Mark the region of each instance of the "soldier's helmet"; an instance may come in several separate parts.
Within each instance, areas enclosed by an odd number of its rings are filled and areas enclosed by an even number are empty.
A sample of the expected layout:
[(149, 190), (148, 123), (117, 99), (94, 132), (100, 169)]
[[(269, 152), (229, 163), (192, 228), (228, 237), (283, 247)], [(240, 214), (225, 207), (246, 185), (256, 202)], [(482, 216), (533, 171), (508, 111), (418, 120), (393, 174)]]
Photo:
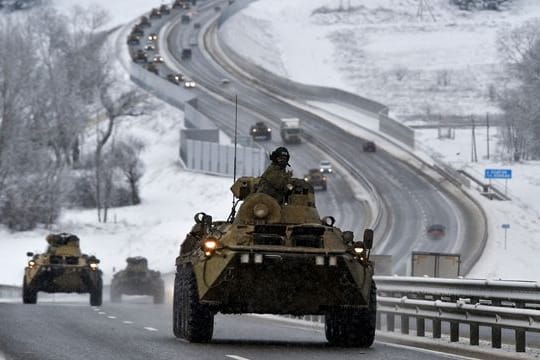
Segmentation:
[(270, 155), (270, 160), (273, 160), (271, 161), (276, 162), (279, 157), (286, 157), (287, 164), (290, 158), (290, 155), (288, 149), (284, 147), (277, 147)]

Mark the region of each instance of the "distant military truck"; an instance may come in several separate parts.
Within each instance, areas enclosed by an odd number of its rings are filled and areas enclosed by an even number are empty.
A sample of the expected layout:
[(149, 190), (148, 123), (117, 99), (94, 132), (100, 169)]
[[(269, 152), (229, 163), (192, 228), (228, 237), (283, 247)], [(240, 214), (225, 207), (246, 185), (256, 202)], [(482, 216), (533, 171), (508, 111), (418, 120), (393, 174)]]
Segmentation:
[(272, 136), (271, 128), (267, 126), (266, 122), (260, 121), (254, 124), (250, 129), (250, 134), (254, 140), (262, 139), (267, 140), (271, 140)]
[(311, 184), (314, 189), (317, 190), (317, 189), (325, 191), (327, 190), (327, 177), (321, 173), (319, 169), (310, 169), (308, 173), (304, 176), (304, 180), (310, 184)]
[(149, 270), (147, 259), (138, 255), (137, 257), (129, 257), (126, 259), (127, 265), (125, 269), (115, 273), (111, 282), (110, 298), (111, 302), (121, 302), (123, 294), (130, 295), (148, 295), (153, 296), (153, 302), (156, 304), (162, 304), (164, 300), (164, 282), (159, 271)]
[(51, 293), (90, 293), (90, 305), (99, 307), (102, 303), (102, 271), (97, 267), (100, 262), (95, 256), (90, 256), (81, 253), (78, 237), (72, 234), (64, 233), (50, 234), (45, 238), (49, 245), (43, 254), (26, 253), (30, 258), (24, 272), (22, 297), (25, 304), (36, 304), (39, 291)]
[(282, 139), (284, 143), (301, 143), (302, 128), (301, 130), (300, 120), (297, 118), (285, 118), (281, 119), (280, 128), (280, 134)]

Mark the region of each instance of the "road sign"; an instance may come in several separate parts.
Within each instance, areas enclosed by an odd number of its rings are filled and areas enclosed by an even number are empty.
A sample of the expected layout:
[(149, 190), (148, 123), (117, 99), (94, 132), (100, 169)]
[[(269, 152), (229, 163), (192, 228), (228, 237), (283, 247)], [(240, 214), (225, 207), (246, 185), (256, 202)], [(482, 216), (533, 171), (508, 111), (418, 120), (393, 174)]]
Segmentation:
[(505, 229), (509, 229), (510, 228), (510, 224), (502, 224), (502, 228)]
[(511, 179), (512, 177), (512, 170), (510, 169), (485, 169), (485, 178), (488, 179)]

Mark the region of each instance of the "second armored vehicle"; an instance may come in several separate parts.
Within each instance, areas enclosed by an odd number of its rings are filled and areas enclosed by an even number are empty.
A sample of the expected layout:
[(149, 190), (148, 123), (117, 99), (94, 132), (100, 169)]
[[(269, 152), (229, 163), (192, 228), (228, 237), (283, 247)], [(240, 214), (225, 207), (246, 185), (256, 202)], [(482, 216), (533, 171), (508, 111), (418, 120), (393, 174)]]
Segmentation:
[(94, 256), (90, 256), (81, 253), (78, 237), (72, 234), (65, 233), (49, 234), (46, 238), (49, 245), (46, 251), (42, 254), (26, 253), (31, 258), (28, 262), (23, 280), (23, 304), (36, 304), (39, 291), (51, 293), (65, 292), (90, 293), (90, 305), (99, 307), (102, 303), (102, 272), (98, 269), (99, 260)]
[(329, 215), (321, 219), (315, 206), (315, 197), (312, 187), (302, 179), (291, 178), (284, 204), (280, 205), (275, 198), (257, 191), (260, 178), (242, 177), (231, 188), (236, 199), (244, 201), (236, 214), (234, 210), (226, 221), (214, 221), (211, 216), (201, 213), (195, 214), (195, 224), (183, 243), (176, 261), (173, 310), (173, 331), (175, 336), (193, 342), (209, 342), (213, 334), (214, 314), (219, 313), (258, 313), (304, 315), (325, 315), (325, 335), (329, 343), (341, 346), (369, 347), (374, 342), (376, 318), (376, 288), (373, 279), (373, 263), (369, 260), (373, 239), (373, 230), (365, 229), (363, 241), (354, 241), (354, 233), (334, 227), (335, 219)]
[(262, 139), (267, 140), (271, 140), (272, 135), (271, 128), (267, 126), (265, 122), (259, 121), (254, 124), (250, 129), (250, 135), (252, 136), (253, 140)]
[(126, 259), (127, 263), (126, 269), (120, 271), (115, 273), (111, 282), (110, 298), (111, 302), (121, 302), (123, 294), (130, 295), (148, 295), (153, 296), (153, 302), (160, 305), (164, 300), (164, 282), (159, 271), (149, 270), (147, 259), (143, 257), (138, 256), (136, 257), (129, 257)]

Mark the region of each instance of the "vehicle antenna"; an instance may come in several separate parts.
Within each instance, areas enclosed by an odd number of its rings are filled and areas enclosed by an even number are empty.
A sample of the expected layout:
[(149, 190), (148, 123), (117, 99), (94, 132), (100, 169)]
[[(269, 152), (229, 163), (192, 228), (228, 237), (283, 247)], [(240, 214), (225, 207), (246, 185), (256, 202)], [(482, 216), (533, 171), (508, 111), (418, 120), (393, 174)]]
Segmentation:
[[(235, 95), (235, 115), (234, 138), (234, 152), (233, 175), (233, 185), (236, 181), (237, 158), (237, 131), (238, 109), (238, 97), (239, 96)], [(238, 202), (239, 201), (235, 201), (235, 197), (233, 193), (232, 207), (231, 212), (227, 221), (228, 222), (233, 222), (235, 217), (236, 209), (235, 209)]]

